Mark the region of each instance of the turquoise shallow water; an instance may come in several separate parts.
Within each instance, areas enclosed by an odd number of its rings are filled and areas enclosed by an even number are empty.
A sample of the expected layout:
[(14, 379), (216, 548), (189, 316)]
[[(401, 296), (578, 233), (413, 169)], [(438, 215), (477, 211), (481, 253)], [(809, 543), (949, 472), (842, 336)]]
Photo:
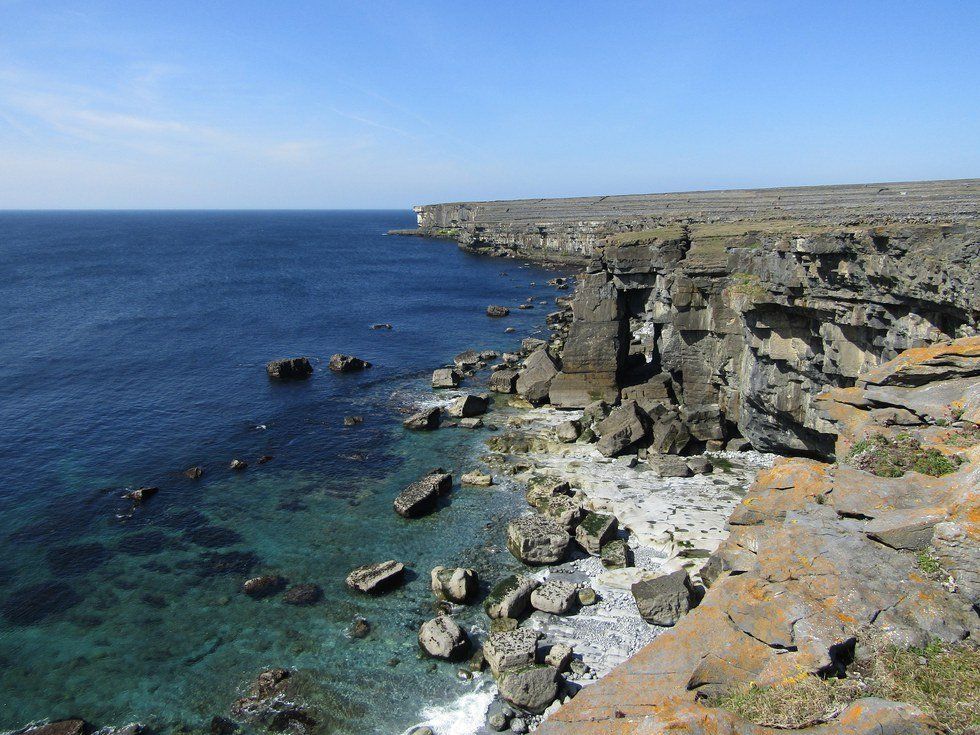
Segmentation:
[[(427, 372), (465, 348), (514, 348), (522, 335), (541, 329), (545, 307), (497, 321), (482, 314), (488, 303), (516, 305), (528, 295), (553, 300), (546, 269), (466, 255), (448, 243), (381, 236), (385, 229), (410, 225), (410, 214), (363, 213), (0, 214), (0, 296), (8, 307), (0, 318), (0, 458), (10, 479), (0, 491), (0, 728), (9, 729), (43, 717), (81, 716), (97, 726), (139, 720), (166, 732), (205, 730), (265, 667), (283, 666), (304, 672), (323, 733), (400, 733), (428, 705), (447, 704), (475, 687), (456, 678), (456, 667), (418, 658), (417, 626), (434, 612), (427, 571), (437, 564), (470, 564), (489, 580), (511, 565), (510, 556), (485, 552), (501, 545), (503, 523), (517, 505), (506, 489), (455, 488), (446, 506), (428, 518), (408, 522), (394, 515), (390, 503), (399, 490), (435, 465), (460, 472), (473, 466), (488, 432), (455, 430), (413, 435), (399, 427), (404, 410), (430, 397)], [(417, 575), (402, 589), (378, 599), (350, 595), (342, 583), (351, 567), (388, 558), (404, 560)], [(324, 600), (310, 607), (286, 606), (279, 596), (256, 602), (238, 591), (243, 578), (267, 571), (323, 587)], [(263, 371), (265, 360), (294, 353), (320, 360), (310, 381), (271, 385)], [(335, 350), (359, 354), (377, 365), (361, 375), (336, 376), (325, 369), (325, 360)], [(162, 491), (135, 512), (120, 496), (127, 487), (153, 484)], [(361, 641), (345, 634), (357, 614), (370, 620), (373, 632)], [(179, 471), (195, 463), (207, 468), (202, 480), (188, 480)], [(251, 462), (244, 474), (226, 469), (232, 456)], [(364, 424), (343, 428), (345, 414), (363, 414)], [(392, 332), (369, 330), (374, 322), (393, 322)], [(478, 620), (477, 608), (461, 613), (464, 623)]]

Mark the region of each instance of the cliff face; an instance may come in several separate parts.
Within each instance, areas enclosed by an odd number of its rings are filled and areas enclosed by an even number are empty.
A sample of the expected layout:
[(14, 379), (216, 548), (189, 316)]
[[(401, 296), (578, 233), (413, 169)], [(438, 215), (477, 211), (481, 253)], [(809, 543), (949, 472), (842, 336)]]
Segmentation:
[(977, 334), (980, 327), (980, 180), (965, 181), (553, 200), (446, 204), (417, 208), (421, 233), (455, 238), (463, 248), (495, 254), (581, 262), (587, 268), (575, 291), (572, 321), (559, 347), (562, 371), (552, 384), (550, 402), (561, 407), (583, 407), (596, 400), (635, 399), (652, 417), (673, 411), (691, 435), (695, 449), (742, 435), (758, 449), (825, 456), (833, 454), (834, 430), (814, 407), (815, 396), (826, 387), (850, 387), (859, 373), (891, 359), (904, 349)]

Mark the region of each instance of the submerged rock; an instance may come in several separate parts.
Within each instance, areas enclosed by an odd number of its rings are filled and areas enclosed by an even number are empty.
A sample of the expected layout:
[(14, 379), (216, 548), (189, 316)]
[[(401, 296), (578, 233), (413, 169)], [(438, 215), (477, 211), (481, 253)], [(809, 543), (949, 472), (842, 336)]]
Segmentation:
[(273, 379), (284, 380), (290, 380), (307, 378), (313, 373), (313, 369), (307, 357), (297, 357), (270, 361), (266, 367), (268, 376)]
[(276, 594), (284, 589), (287, 582), (284, 577), (277, 575), (262, 575), (264, 576), (255, 577), (248, 579), (243, 583), (242, 589), (245, 594), (255, 599), (259, 599), (271, 596)]
[(159, 492), (159, 488), (154, 486), (150, 486), (146, 487), (140, 487), (124, 494), (124, 498), (131, 500), (138, 504), (144, 502)]
[(283, 595), (282, 601), (287, 604), (299, 606), (308, 606), (317, 603), (322, 597), (323, 591), (318, 585), (311, 583), (302, 583), (290, 587)]
[(469, 637), (450, 616), (443, 615), (426, 622), (421, 626), (418, 638), (420, 647), (430, 656), (444, 660), (457, 661), (467, 657), (469, 652)]
[(346, 585), (350, 589), (369, 594), (378, 594), (388, 591), (401, 584), (404, 579), (404, 564), (393, 560), (360, 566), (351, 571), (346, 578)]
[(329, 369), (334, 372), (343, 373), (358, 371), (371, 367), (371, 363), (355, 356), (343, 354), (335, 354), (331, 356), (328, 365)]
[(56, 616), (79, 604), (83, 598), (73, 587), (63, 582), (49, 581), (14, 589), (7, 597), (0, 612), (5, 620), (12, 624), (24, 626), (36, 624), (50, 617)]

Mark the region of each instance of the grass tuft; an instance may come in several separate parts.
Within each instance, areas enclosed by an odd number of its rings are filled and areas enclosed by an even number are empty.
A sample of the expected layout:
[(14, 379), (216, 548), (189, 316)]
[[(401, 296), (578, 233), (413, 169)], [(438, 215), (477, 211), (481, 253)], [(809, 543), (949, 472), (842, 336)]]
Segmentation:
[(892, 439), (880, 434), (874, 435), (855, 444), (847, 458), (852, 466), (881, 477), (900, 477), (907, 471), (913, 471), (932, 476), (941, 476), (955, 471), (963, 461), (957, 457), (950, 457), (934, 448), (924, 448), (919, 441), (910, 435), (902, 433)]

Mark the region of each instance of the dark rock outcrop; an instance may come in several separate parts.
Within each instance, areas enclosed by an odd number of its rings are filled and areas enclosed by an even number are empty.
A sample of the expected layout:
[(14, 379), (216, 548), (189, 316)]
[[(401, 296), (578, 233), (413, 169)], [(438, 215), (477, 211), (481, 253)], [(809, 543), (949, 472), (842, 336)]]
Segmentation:
[(452, 487), (452, 475), (439, 471), (434, 471), (409, 486), (397, 496), (393, 503), (393, 507), (398, 514), (406, 518), (417, 518), (430, 512), (435, 509), (438, 497), (450, 491)]
[(362, 370), (371, 367), (371, 363), (355, 356), (337, 353), (331, 356), (328, 366), (331, 371), (341, 373), (353, 372)]
[(276, 360), (269, 362), (266, 367), (268, 376), (273, 379), (284, 380), (291, 380), (307, 378), (314, 372), (308, 358), (304, 357), (295, 357)]

